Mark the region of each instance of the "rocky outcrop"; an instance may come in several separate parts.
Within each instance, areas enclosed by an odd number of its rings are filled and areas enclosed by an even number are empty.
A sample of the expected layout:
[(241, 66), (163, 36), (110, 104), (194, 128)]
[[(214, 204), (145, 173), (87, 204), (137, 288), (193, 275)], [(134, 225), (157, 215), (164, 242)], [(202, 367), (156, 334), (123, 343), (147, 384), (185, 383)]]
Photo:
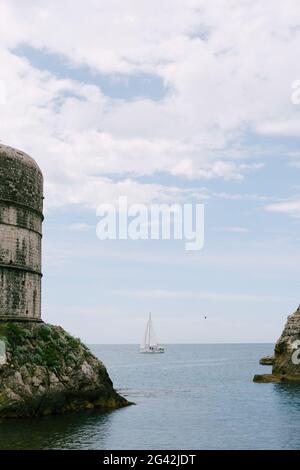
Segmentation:
[(272, 363), (272, 374), (257, 375), (254, 377), (254, 381), (259, 382), (300, 382), (300, 305), (297, 310), (293, 314), (289, 316), (281, 336), (277, 342), (275, 347), (274, 356)]
[(259, 362), (261, 364), (259, 365), (264, 365), (269, 366), (273, 365), (274, 361), (274, 356), (264, 356), (266, 357), (262, 357)]
[(269, 383), (273, 382), (274, 383), (278, 383), (283, 381), (280, 376), (277, 376), (273, 374), (262, 374), (258, 375), (255, 375), (253, 381), (259, 383)]
[(1, 322), (0, 327), (0, 339), (5, 345), (5, 358), (0, 365), (0, 417), (29, 417), (41, 415), (58, 414), (70, 411), (95, 408), (112, 409), (125, 406), (130, 404), (115, 391), (104, 365), (78, 340), (66, 333), (61, 327), (49, 325), (44, 323), (5, 323)]

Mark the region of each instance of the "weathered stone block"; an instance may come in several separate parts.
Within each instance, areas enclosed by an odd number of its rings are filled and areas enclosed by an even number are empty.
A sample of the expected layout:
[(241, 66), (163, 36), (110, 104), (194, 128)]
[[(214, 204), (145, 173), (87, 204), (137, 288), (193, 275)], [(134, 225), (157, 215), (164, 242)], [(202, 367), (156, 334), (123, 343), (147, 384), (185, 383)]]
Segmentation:
[(43, 177), (41, 171), (35, 161), (25, 153), (0, 144), (0, 320), (18, 320), (37, 321), (41, 319), (41, 246), (43, 213)]

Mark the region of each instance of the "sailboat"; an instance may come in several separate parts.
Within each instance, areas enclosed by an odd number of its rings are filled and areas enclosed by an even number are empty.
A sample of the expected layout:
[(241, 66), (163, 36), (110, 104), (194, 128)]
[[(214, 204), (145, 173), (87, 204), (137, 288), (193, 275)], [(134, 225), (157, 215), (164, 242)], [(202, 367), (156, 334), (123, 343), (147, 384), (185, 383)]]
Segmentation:
[(153, 353), (151, 354), (160, 353), (164, 353), (165, 351), (163, 347), (159, 345), (155, 337), (154, 329), (152, 320), (150, 312), (146, 328), (146, 329), (143, 342), (140, 348), (140, 352), (143, 353)]

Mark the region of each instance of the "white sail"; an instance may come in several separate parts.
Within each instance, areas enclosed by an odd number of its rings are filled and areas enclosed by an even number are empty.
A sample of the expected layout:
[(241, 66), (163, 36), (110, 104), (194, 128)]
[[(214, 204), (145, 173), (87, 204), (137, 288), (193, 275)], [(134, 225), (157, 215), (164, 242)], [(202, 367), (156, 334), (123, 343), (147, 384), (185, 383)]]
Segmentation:
[(164, 352), (164, 348), (160, 347), (157, 341), (151, 316), (151, 312), (147, 323), (143, 341), (141, 347), (140, 351), (143, 352), (155, 353), (159, 352), (160, 353)]

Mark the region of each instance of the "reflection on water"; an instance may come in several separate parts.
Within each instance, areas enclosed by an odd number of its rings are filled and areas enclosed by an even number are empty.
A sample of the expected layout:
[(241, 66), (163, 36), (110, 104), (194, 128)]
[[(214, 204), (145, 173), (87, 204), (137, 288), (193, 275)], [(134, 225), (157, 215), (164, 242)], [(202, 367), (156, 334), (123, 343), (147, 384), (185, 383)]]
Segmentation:
[(276, 408), (276, 413), (278, 414), (278, 418), (282, 424), (282, 431), (280, 439), (284, 444), (285, 448), (299, 449), (300, 445), (299, 441), (300, 431), (300, 425), (299, 421), (300, 413), (300, 384), (294, 384), (274, 384), (274, 397), (277, 405)]
[(273, 345), (246, 345), (169, 345), (164, 355), (151, 356), (139, 354), (137, 346), (91, 346), (92, 351), (106, 364), (117, 389), (137, 405), (105, 413), (93, 411), (27, 420), (1, 420), (0, 425), (0, 449), (198, 449), (300, 449), (300, 384), (258, 384), (251, 381), (255, 373), (267, 373), (268, 368), (257, 365), (259, 358), (272, 353)]
[(274, 385), (274, 391), (281, 405), (291, 407), (289, 406), (293, 406), (295, 409), (300, 410), (300, 383), (290, 383), (286, 384), (282, 383), (279, 383)]
[(111, 412), (105, 413), (88, 411), (88, 412), (73, 413), (62, 416), (52, 416), (32, 419), (10, 420), (0, 420), (0, 437), (1, 449), (74, 449), (81, 448), (92, 449), (95, 445), (99, 448), (105, 448), (107, 439), (109, 435)]

